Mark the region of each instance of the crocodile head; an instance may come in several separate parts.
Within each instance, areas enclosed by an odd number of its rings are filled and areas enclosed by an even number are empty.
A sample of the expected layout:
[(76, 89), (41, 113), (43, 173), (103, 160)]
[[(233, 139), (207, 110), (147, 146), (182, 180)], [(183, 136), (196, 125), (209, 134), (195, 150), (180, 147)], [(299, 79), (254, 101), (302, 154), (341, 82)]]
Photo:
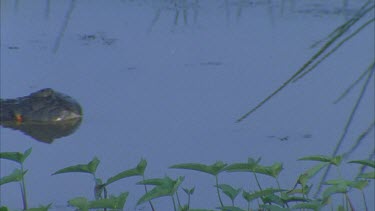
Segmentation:
[(46, 88), (33, 93), (28, 96), (24, 97), (18, 99), (17, 105), (15, 111), (15, 116), (19, 115), (20, 120), (23, 122), (57, 122), (75, 119), (82, 117), (82, 110), (80, 105), (72, 98), (68, 96), (61, 93), (57, 92), (50, 88)]

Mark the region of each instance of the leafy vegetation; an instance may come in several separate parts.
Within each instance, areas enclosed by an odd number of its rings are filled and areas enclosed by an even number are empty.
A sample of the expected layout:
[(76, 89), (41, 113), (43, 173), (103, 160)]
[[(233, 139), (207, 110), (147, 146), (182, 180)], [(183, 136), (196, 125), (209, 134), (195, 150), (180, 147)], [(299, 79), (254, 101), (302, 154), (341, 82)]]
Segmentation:
[[(375, 180), (375, 162), (371, 160), (353, 160), (346, 163), (342, 161), (342, 155), (332, 157), (320, 155), (302, 157), (300, 161), (314, 161), (318, 163), (299, 175), (293, 188), (283, 187), (278, 180), (279, 175), (283, 172), (283, 165), (277, 162), (269, 166), (260, 164), (260, 159), (248, 158), (247, 162), (227, 164), (220, 160), (210, 165), (198, 163), (187, 163), (171, 165), (170, 169), (199, 172), (213, 176), (215, 180), (213, 187), (216, 189), (218, 201), (217, 205), (211, 209), (226, 211), (239, 211), (263, 209), (270, 210), (319, 210), (324, 207), (328, 206), (347, 207), (343, 210), (356, 210), (350, 198), (355, 190), (361, 192), (363, 199), (363, 207), (367, 208), (367, 201), (363, 190), (370, 186), (371, 181)], [(96, 170), (101, 161), (95, 156), (88, 164), (79, 164), (66, 167), (56, 171), (52, 175), (71, 173), (81, 173), (93, 175), (95, 196), (94, 200), (79, 196), (68, 200), (67, 205), (83, 211), (102, 209), (123, 210), (129, 193), (125, 191), (116, 195), (108, 195), (107, 186), (129, 177), (141, 177), (137, 184), (145, 186), (145, 194), (138, 199), (137, 206), (148, 202), (152, 210), (156, 210), (151, 201), (163, 197), (170, 197), (172, 210), (179, 211), (189, 210), (194, 211), (209, 209), (191, 209), (190, 199), (196, 188), (182, 188), (185, 176), (180, 176), (175, 179), (169, 177), (145, 179), (145, 172), (147, 165), (147, 161), (143, 159), (133, 168), (122, 171), (106, 180), (106, 182), (96, 176)], [(353, 178), (339, 177), (324, 182), (325, 189), (319, 197), (314, 197), (310, 192), (313, 182), (313, 177), (323, 169), (327, 169), (330, 163), (339, 168), (345, 165), (367, 166), (373, 170), (365, 172)], [(229, 184), (219, 183), (219, 176), (223, 174), (231, 174), (233, 173), (246, 174), (251, 173), (255, 179), (249, 179), (249, 183), (256, 181), (258, 189), (248, 190), (237, 188)], [(28, 171), (15, 169), (13, 173), (0, 179), (0, 186), (13, 182), (21, 183), (21, 190), (22, 200), (26, 201), (26, 196), (24, 178)], [(24, 153), (14, 152), (6, 152), (0, 153), (0, 158), (19, 162), (23, 168), (23, 163), (30, 154), (32, 149), (28, 149)], [(23, 210), (36, 211), (42, 211), (52, 209), (52, 204), (35, 208), (28, 208), (25, 201)], [(274, 179), (278, 187), (274, 187), (269, 183), (261, 185), (258, 177), (269, 177)], [(338, 194), (344, 195), (343, 205), (333, 202), (332, 197)], [(187, 201), (183, 204), (178, 194), (182, 192), (187, 195)], [(228, 205), (223, 202), (221, 193), (232, 202)], [(244, 207), (235, 204), (244, 204), (245, 201), (248, 206)], [(154, 186), (151, 190), (147, 191), (147, 186)], [(8, 210), (5, 206), (0, 210)]]

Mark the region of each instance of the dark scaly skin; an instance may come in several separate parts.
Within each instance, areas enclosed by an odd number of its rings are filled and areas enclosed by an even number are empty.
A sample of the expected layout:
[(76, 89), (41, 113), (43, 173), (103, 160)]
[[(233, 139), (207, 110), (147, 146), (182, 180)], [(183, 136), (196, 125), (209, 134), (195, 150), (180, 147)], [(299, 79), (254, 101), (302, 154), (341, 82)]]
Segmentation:
[(27, 96), (14, 99), (10, 99), (0, 100), (0, 123), (9, 122), (32, 122), (45, 123), (58, 122), (80, 118), (82, 117), (82, 110), (79, 104), (72, 98), (68, 96), (61, 93), (57, 92), (50, 88), (46, 88), (33, 93)]

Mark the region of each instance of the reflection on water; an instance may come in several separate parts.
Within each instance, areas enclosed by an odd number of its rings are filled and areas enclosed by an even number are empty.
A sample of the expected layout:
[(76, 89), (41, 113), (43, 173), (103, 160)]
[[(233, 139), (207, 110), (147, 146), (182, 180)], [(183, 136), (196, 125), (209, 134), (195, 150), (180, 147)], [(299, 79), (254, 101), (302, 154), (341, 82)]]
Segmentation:
[(25, 134), (39, 141), (46, 143), (52, 143), (56, 139), (64, 137), (74, 133), (81, 123), (82, 118), (78, 118), (60, 122), (42, 123), (37, 123), (35, 122), (27, 123), (7, 122), (2, 124), (3, 127), (17, 130), (21, 131)]
[[(208, 5), (219, 10), (224, 9), (226, 22), (229, 23), (234, 18), (237, 23), (243, 18), (245, 12), (252, 12), (249, 10), (259, 7), (263, 8), (267, 11), (272, 23), (274, 23), (275, 16), (279, 15), (283, 16), (285, 13), (309, 15), (317, 17), (332, 16), (342, 16), (346, 19), (355, 13), (356, 9), (348, 7), (347, 0), (337, 4), (330, 2), (298, 3), (295, 1), (283, 1), (279, 2), (267, 1), (230, 1), (226, 0), (224, 3), (220, 2), (215, 3), (211, 2)], [(147, 31), (152, 32), (155, 27), (162, 22), (163, 17), (167, 16), (172, 18), (171, 22), (174, 28), (181, 24), (184, 26), (195, 25), (199, 23), (200, 14), (202, 9), (206, 9), (207, 4), (202, 1), (194, 0), (196, 1), (173, 1), (169, 2), (165, 1), (161, 1), (157, 3), (145, 1), (139, 1), (137, 6), (152, 7), (154, 11), (153, 17), (150, 21), (151, 23)], [(65, 14), (64, 20), (54, 43), (53, 52), (56, 53), (60, 47), (62, 40), (70, 22), (73, 13), (79, 2), (75, 0), (71, 0)], [(117, 39), (104, 36), (99, 34), (87, 34), (79, 35), (81, 40), (85, 41), (86, 44), (90, 43), (95, 40), (101, 40), (102, 43), (106, 45), (112, 45)], [(46, 19), (49, 18), (51, 4), (49, 1), (45, 9)], [(134, 6), (131, 2), (123, 1), (123, 4), (130, 7)], [(17, 9), (18, 5), (14, 7)]]

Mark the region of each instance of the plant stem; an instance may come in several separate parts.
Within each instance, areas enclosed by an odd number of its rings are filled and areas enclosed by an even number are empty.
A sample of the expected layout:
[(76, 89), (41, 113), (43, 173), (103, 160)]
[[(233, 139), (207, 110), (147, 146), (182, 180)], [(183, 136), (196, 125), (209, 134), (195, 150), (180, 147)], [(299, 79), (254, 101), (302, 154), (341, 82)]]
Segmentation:
[(259, 189), (262, 191), (262, 189), (258, 180), (256, 173), (253, 172), (255, 179)]
[(22, 181), (21, 179), (21, 191), (22, 195), (23, 205), (24, 210), (28, 209), (27, 200), (26, 189), (24, 176), (23, 172), (24, 172), (23, 164), (21, 162)]
[[(375, 72), (375, 67), (372, 66), (372, 71), (369, 72), (365, 82), (364, 83), (361, 89), (358, 97), (351, 112), (345, 125), (342, 133), (340, 137), (332, 154), (332, 157), (336, 156), (348, 132), (350, 126), (358, 108), (360, 103), (361, 102), (365, 92), (366, 89), (367, 91), (368, 84), (369, 84), (374, 72)], [(315, 197), (318, 195), (321, 190), (323, 183), (325, 180), (327, 176), (330, 169), (331, 165), (328, 165), (318, 185), (317, 192), (315, 193)]]
[[(150, 199), (149, 203), (150, 207), (151, 207), (152, 211), (155, 211), (154, 207)], [(144, 184), (145, 193), (148, 193), (147, 186)], [(144, 182), (145, 178), (144, 174), (143, 173), (142, 178)]]
[(224, 206), (221, 198), (219, 190), (218, 177), (219, 176), (215, 175), (216, 183), (216, 187), (217, 193), (221, 207), (223, 207)]
[(174, 210), (175, 211), (177, 211), (176, 206), (175, 200), (173, 194), (171, 197), (173, 202)]
[(188, 195), (187, 209), (188, 210), (190, 210), (190, 192)]
[(355, 210), (351, 201), (347, 193), (345, 193), (345, 196), (348, 203), (349, 203), (350, 209), (354, 211)]
[(176, 195), (177, 199), (178, 207), (181, 207), (181, 205), (178, 193), (176, 190)]
[(361, 190), (361, 193), (364, 203), (365, 210), (368, 211), (368, 207), (366, 201), (365, 195), (363, 190)]

